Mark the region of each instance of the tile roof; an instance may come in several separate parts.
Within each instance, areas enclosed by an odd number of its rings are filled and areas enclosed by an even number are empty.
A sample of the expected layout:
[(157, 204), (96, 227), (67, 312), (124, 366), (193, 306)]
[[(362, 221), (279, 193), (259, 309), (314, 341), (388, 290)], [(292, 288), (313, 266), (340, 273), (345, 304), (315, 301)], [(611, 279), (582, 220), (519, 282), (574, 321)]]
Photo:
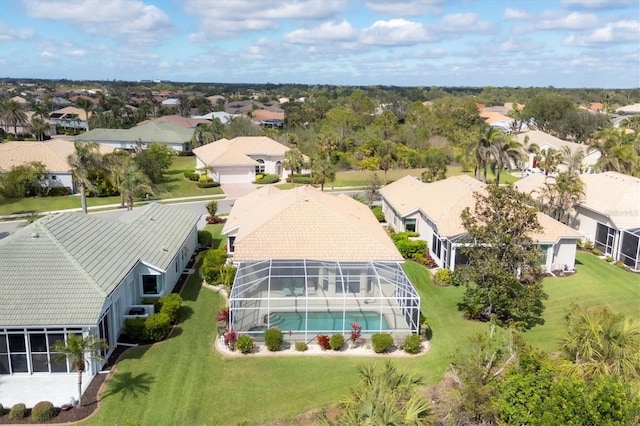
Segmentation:
[(146, 143), (182, 143), (189, 142), (193, 136), (194, 128), (187, 128), (168, 122), (149, 122), (149, 123), (128, 129), (105, 129), (99, 128), (91, 130), (75, 137), (74, 140), (103, 142), (116, 141), (116, 142), (123, 141), (133, 142), (140, 141)]
[(258, 155), (273, 156), (284, 156), (289, 148), (267, 137), (259, 136), (252, 137), (247, 136), (230, 139), (221, 139), (194, 149), (193, 152), (198, 158), (206, 164), (214, 167), (228, 165), (254, 165), (258, 163), (248, 155), (260, 156)]
[(567, 146), (573, 154), (579, 151), (583, 151), (585, 155), (591, 154), (599, 157), (598, 151), (590, 149), (590, 147), (586, 145), (563, 140), (539, 130), (530, 130), (516, 134), (517, 141), (524, 145), (525, 139), (527, 138), (529, 145), (535, 144), (541, 147), (546, 144), (559, 151), (563, 146)]
[(111, 220), (103, 217), (78, 213), (64, 213), (45, 217), (0, 241), (0, 307), (0, 326), (30, 326), (96, 324), (106, 298), (138, 262), (140, 261), (165, 271), (200, 218), (199, 214), (174, 207), (155, 203), (147, 206), (124, 213), (120, 220)]
[(402, 257), (391, 240), (375, 218), (367, 206), (347, 196), (327, 194), (309, 186), (303, 186), (288, 190), (280, 190), (273, 186), (268, 186), (239, 199), (235, 202), (222, 232), (231, 235), (237, 230), (235, 244), (234, 261), (252, 261), (268, 259), (309, 259), (333, 261), (403, 261)]
[[(0, 144), (0, 170), (8, 171), (14, 166), (28, 163), (34, 161), (38, 161), (43, 163), (48, 171), (53, 172), (68, 172), (70, 168), (67, 162), (67, 157), (75, 151), (74, 145), (73, 141), (58, 138), (43, 142), (30, 142), (16, 141)], [(114, 148), (103, 145), (99, 145), (100, 152), (104, 154), (112, 152)]]
[[(403, 217), (419, 210), (433, 222), (440, 236), (451, 238), (467, 233), (460, 217), (463, 210), (468, 207), (472, 209), (475, 205), (474, 193), (485, 191), (486, 185), (472, 177), (465, 175), (460, 175), (430, 183), (424, 183), (414, 177), (408, 176), (384, 187), (380, 191), (385, 200)], [(538, 216), (540, 224), (544, 228), (541, 232), (531, 235), (535, 242), (556, 242), (560, 237), (579, 238), (580, 234), (563, 224), (539, 212)]]
[(145, 125), (151, 123), (171, 123), (181, 127), (187, 128), (189, 129), (197, 127), (200, 124), (209, 124), (210, 120), (205, 119), (185, 117), (178, 115), (166, 115), (153, 120), (148, 120), (138, 123), (137, 126)]
[[(56, 118), (60, 119), (65, 118), (69, 118), (73, 115), (77, 116), (81, 121), (87, 121), (87, 114), (83, 109), (72, 106), (68, 106), (54, 111), (50, 114), (52, 118)], [(89, 111), (88, 115), (90, 118), (93, 112)]]

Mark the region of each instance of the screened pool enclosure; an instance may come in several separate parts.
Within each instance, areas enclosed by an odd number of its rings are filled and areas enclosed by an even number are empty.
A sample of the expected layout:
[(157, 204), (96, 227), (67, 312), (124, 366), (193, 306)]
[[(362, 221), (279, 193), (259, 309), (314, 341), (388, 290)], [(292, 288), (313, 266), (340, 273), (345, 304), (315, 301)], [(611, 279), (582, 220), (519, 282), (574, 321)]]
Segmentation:
[(312, 340), (319, 334), (343, 333), (347, 338), (351, 328), (351, 323), (356, 322), (361, 326), (363, 335), (386, 332), (399, 336), (419, 332), (420, 302), (418, 294), (398, 263), (368, 262), (337, 262), (306, 260), (267, 260), (254, 262), (239, 262), (230, 300), (229, 327), (240, 334), (249, 334), (257, 340), (261, 339), (264, 331), (270, 327), (277, 327), (282, 330), (286, 338)]

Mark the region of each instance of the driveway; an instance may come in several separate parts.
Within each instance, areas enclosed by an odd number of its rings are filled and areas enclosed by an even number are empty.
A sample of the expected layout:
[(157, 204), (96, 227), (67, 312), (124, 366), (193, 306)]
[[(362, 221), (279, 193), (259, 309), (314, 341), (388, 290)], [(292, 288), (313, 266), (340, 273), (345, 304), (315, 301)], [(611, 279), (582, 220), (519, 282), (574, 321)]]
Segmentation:
[(233, 183), (231, 184), (222, 184), (221, 187), (226, 196), (227, 199), (237, 199), (257, 189), (257, 185), (249, 183)]

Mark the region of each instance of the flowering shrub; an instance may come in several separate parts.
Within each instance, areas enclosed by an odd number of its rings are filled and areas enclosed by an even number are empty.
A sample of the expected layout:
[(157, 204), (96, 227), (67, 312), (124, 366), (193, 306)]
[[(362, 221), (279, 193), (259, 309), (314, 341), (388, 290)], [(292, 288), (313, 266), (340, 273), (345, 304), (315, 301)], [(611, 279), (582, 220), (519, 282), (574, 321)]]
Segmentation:
[(218, 311), (216, 319), (219, 322), (228, 322), (229, 310), (229, 309), (230, 308), (226, 307)]
[(237, 334), (234, 330), (230, 330), (224, 334), (224, 342), (227, 347), (231, 350), (235, 350), (235, 346), (237, 339)]
[(318, 335), (317, 338), (318, 345), (320, 346), (322, 350), (328, 350), (331, 348), (330, 344), (330, 340), (329, 336), (325, 335)]
[(356, 322), (352, 322), (351, 325), (350, 341), (355, 345), (357, 342), (359, 338), (360, 340), (362, 327)]

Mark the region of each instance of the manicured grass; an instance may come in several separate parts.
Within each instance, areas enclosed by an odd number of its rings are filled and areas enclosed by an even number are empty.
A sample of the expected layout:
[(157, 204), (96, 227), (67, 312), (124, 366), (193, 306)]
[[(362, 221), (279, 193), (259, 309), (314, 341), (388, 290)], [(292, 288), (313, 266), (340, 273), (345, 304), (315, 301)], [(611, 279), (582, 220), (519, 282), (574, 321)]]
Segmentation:
[(204, 230), (210, 232), (213, 237), (213, 244), (212, 248), (216, 249), (224, 247), (225, 239), (221, 236), (221, 232), (223, 228), (224, 224), (210, 224), (205, 226)]
[[(161, 199), (194, 196), (223, 194), (221, 187), (202, 189), (197, 187), (195, 182), (188, 181), (184, 178), (183, 171), (189, 169), (195, 169), (196, 157), (182, 157), (176, 156), (173, 160), (172, 166), (163, 177), (163, 181), (156, 196), (149, 199)], [(12, 199), (0, 200), (0, 215), (4, 215), (61, 210), (66, 209), (81, 208), (80, 196), (62, 196), (60, 197), (36, 197), (20, 199)], [(120, 203), (120, 196), (113, 197), (91, 197), (87, 199), (88, 206), (97, 206)], [(135, 201), (143, 200), (140, 198)]]
[[(200, 278), (195, 274), (190, 278), (183, 294), (185, 301), (178, 332), (166, 342), (131, 350), (119, 364), (105, 391), (98, 414), (82, 424), (87, 425), (120, 424), (124, 423), (169, 425), (176, 424), (264, 424), (295, 416), (308, 410), (337, 402), (346, 395), (357, 380), (356, 366), (369, 362), (383, 363), (383, 359), (340, 357), (247, 357), (225, 359), (214, 350), (215, 314), (225, 303), (218, 295), (200, 287)], [(590, 305), (601, 304), (609, 306), (616, 312), (623, 312), (637, 316), (640, 297), (640, 276), (624, 272), (588, 253), (579, 252), (578, 273), (572, 277), (546, 279), (544, 285), (550, 296), (546, 303), (545, 324), (524, 334), (526, 340), (548, 351), (555, 351), (555, 341), (563, 330), (563, 312), (573, 300)], [(402, 370), (421, 373), (429, 385), (439, 381), (448, 367), (452, 353), (467, 344), (469, 335), (488, 330), (488, 324), (464, 320), (457, 307), (464, 288), (434, 286), (429, 271), (418, 264), (407, 262), (403, 267), (422, 298), (422, 312), (429, 319), (433, 332), (430, 353), (416, 358), (398, 358), (393, 360)], [(210, 225), (211, 233), (219, 233), (220, 225)]]

